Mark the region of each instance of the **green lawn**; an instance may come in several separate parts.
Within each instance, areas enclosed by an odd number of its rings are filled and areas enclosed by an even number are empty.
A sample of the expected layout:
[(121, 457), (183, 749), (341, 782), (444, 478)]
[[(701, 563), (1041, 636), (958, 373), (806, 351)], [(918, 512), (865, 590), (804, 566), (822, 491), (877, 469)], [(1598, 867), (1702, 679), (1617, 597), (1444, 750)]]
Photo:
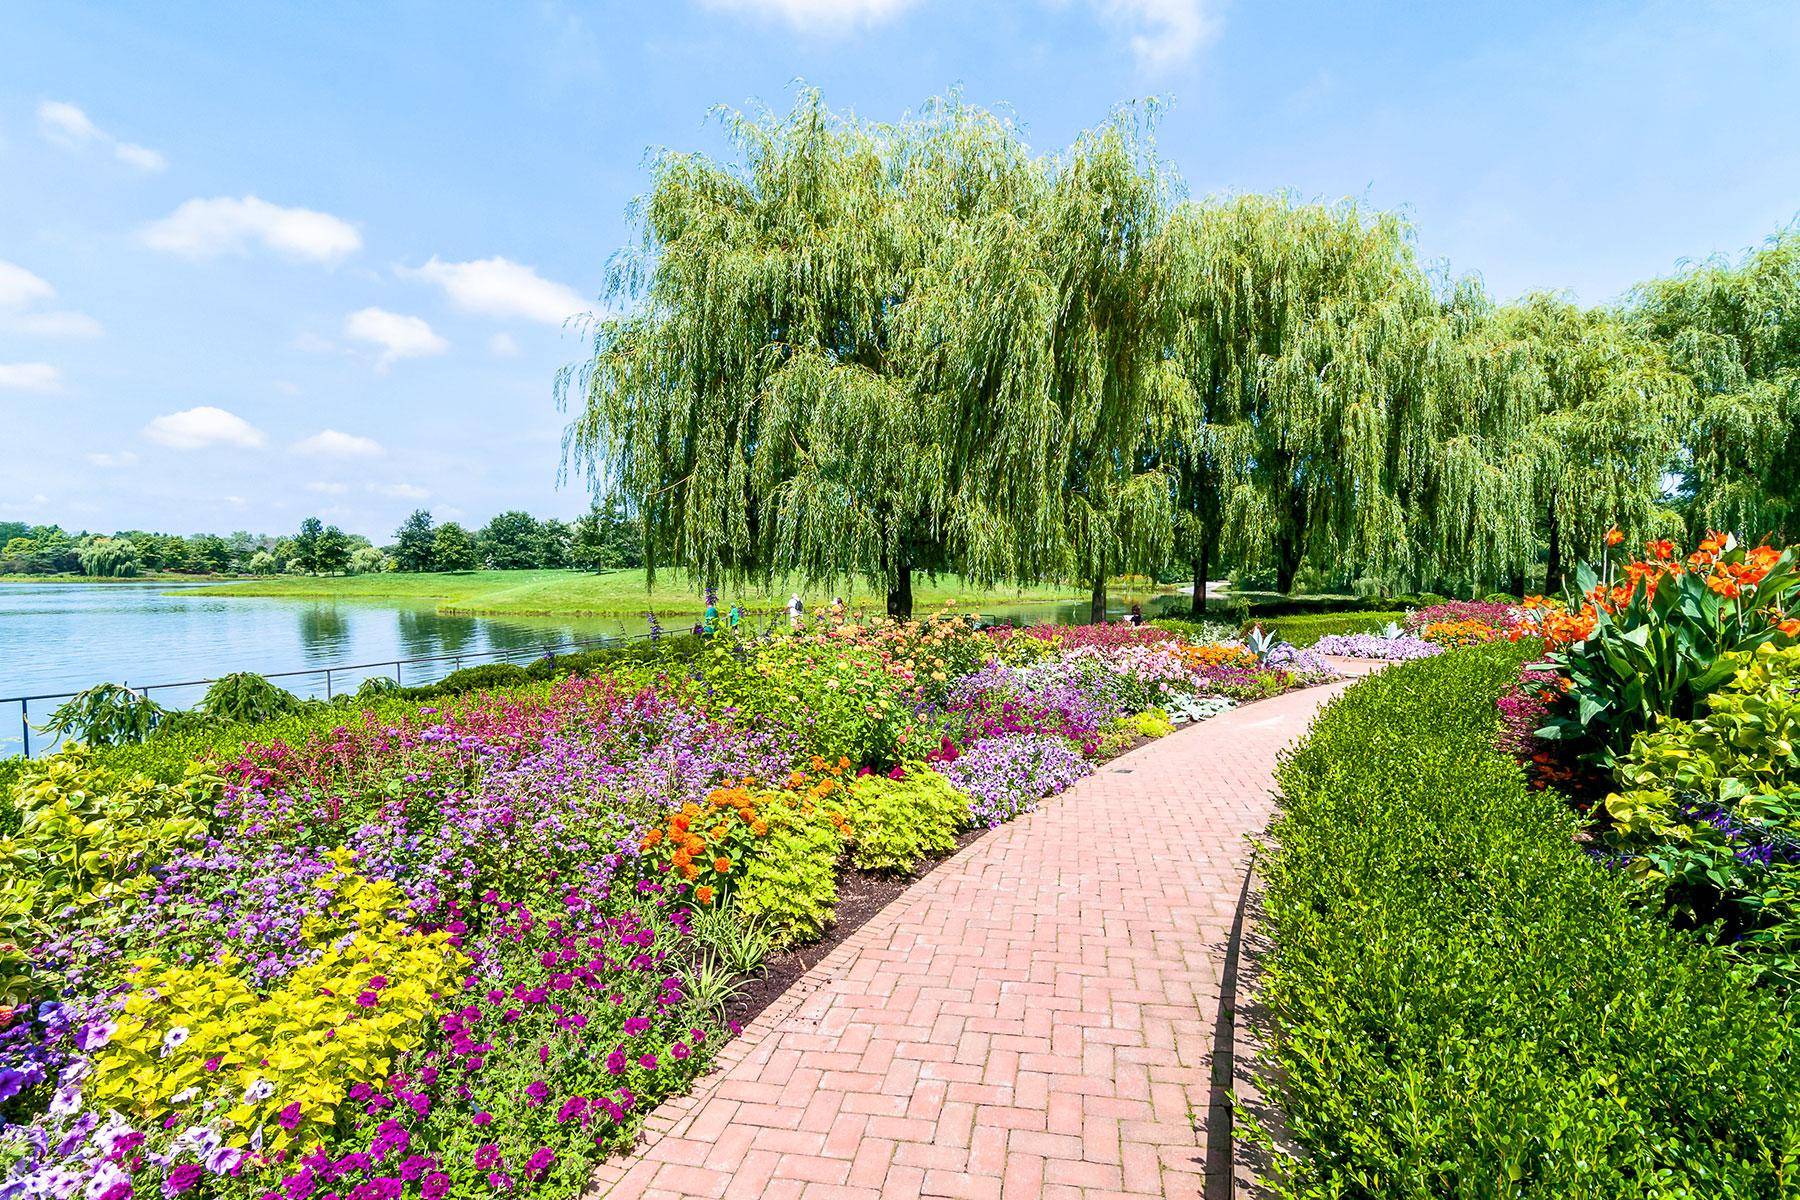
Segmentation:
[[(698, 587), (678, 573), (659, 574), (654, 592), (647, 589), (641, 570), (622, 570), (599, 574), (557, 570), (522, 570), (314, 577), (288, 576), (228, 583), (202, 589), (185, 590), (182, 594), (385, 600), (435, 604), (439, 611), (478, 615), (550, 616), (632, 616), (654, 609), (660, 617), (699, 614), (705, 606)], [(933, 582), (921, 576), (915, 579), (915, 612), (922, 614), (950, 600), (961, 608), (978, 610), (984, 605), (1084, 600), (1086, 590), (1049, 584), (1027, 588), (984, 589), (967, 587), (955, 576), (944, 576)], [(721, 609), (737, 601), (751, 612), (779, 610), (786, 603), (792, 589), (781, 587), (770, 590), (720, 591)], [(882, 611), (886, 593), (865, 587), (841, 592), (854, 606)], [(800, 592), (810, 612), (827, 607), (834, 593), (801, 587)]]

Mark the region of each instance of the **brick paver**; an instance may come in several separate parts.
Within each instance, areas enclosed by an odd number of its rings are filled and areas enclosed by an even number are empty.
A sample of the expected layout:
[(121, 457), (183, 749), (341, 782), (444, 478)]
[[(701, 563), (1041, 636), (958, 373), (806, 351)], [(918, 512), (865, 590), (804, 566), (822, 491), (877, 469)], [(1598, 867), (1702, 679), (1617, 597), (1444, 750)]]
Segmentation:
[(1316, 707), (1345, 686), (1336, 683), (1244, 707), (1121, 756), (1040, 809), (984, 837), (925, 877), (832, 952), (721, 1052), (715, 1069), (690, 1095), (666, 1102), (652, 1117), (639, 1150), (598, 1169), (589, 1196), (618, 1200), (687, 1197), (845, 1198), (912, 1197), (1194, 1197), (1205, 1192), (1208, 1157), (1204, 1131), (1222, 966), (1248, 860), (1248, 836), (1271, 817), (1271, 773), (1278, 750), (1302, 733)]

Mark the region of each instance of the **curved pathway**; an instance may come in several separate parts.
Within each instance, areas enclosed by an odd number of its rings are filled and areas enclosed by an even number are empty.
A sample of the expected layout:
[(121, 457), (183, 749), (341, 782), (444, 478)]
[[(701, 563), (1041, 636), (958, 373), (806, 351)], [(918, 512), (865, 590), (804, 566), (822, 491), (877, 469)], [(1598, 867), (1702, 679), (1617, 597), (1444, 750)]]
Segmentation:
[(713, 1073), (654, 1113), (638, 1151), (597, 1170), (590, 1198), (762, 1197), (769, 1198), (1203, 1196), (1232, 1168), (1230, 1148), (1205, 1145), (1217, 1011), (1252, 835), (1272, 816), (1271, 775), (1278, 751), (1303, 733), (1317, 706), (1347, 686), (1338, 682), (1246, 706), (1135, 750), (940, 865), (835, 949), (721, 1052)]

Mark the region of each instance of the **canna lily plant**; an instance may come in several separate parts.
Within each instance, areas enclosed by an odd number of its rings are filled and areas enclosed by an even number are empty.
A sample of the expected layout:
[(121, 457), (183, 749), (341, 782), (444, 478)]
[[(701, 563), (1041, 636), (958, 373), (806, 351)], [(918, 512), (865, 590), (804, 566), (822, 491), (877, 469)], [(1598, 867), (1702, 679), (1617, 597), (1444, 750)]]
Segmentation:
[(1600, 581), (1584, 566), (1577, 576), (1578, 595), (1562, 612), (1552, 611), (1542, 624), (1553, 646), (1549, 662), (1564, 678), (1565, 699), (1554, 707), (1537, 737), (1570, 744), (1595, 766), (1608, 767), (1629, 748), (1633, 737), (1663, 716), (1692, 719), (1698, 702), (1730, 679), (1736, 667), (1729, 654), (1800, 634), (1800, 620), (1790, 615), (1800, 588), (1795, 548), (1741, 547), (1731, 535), (1712, 534), (1684, 560), (1666, 540), (1648, 544), (1649, 559), (1625, 565), (1622, 582)]

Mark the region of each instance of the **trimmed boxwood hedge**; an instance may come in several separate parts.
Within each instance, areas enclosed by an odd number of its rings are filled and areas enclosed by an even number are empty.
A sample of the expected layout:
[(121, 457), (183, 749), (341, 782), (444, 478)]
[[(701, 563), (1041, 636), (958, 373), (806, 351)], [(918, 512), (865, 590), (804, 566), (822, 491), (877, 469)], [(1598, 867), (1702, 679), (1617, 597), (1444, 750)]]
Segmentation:
[(1280, 1117), (1286, 1147), (1270, 1191), (1282, 1197), (1775, 1197), (1800, 1191), (1800, 1090), (1795, 1074), (1800, 1032), (1778, 993), (1755, 988), (1740, 968), (1636, 904), (1629, 881), (1595, 864), (1577, 844), (1578, 820), (1555, 794), (1529, 790), (1513, 761), (1494, 750), (1494, 699), (1536, 647), (1497, 645), (1404, 664), (1360, 683), (1330, 705), (1277, 772), (1285, 809), (1272, 831), (1278, 846), (1262, 867), (1271, 947), (1259, 995), (1272, 1018), (1260, 1078)]

